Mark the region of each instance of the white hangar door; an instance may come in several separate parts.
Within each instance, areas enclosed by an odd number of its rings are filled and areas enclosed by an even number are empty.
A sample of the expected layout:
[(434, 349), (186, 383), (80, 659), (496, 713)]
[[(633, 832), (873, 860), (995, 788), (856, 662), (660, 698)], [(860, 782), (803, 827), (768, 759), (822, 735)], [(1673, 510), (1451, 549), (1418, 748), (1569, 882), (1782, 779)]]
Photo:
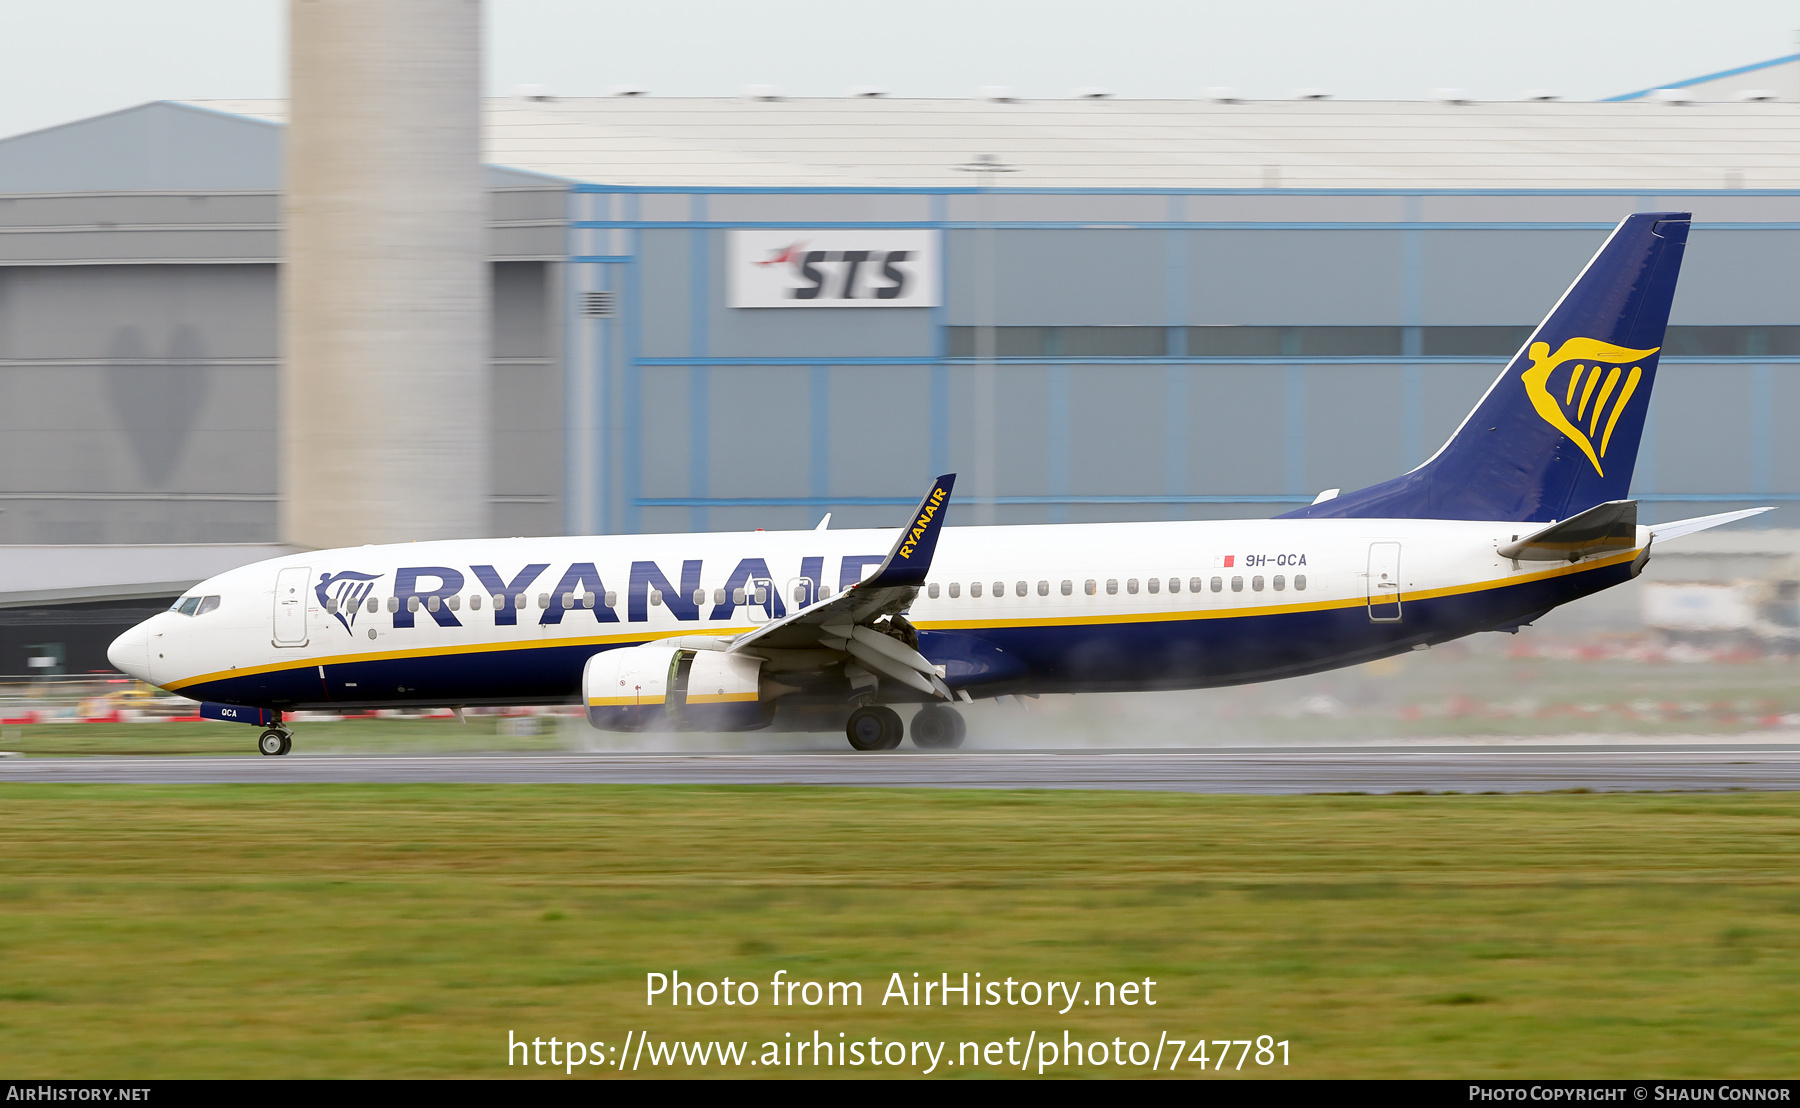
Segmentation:
[(306, 616), (306, 596), (311, 567), (289, 567), (278, 572), (275, 590), (273, 614), (273, 643), (277, 646), (301, 646), (307, 643)]

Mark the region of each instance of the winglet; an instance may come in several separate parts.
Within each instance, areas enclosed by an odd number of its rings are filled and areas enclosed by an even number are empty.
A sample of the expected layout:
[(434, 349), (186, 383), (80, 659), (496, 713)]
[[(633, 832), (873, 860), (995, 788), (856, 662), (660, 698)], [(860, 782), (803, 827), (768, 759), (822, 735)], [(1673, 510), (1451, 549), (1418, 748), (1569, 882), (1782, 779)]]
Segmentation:
[(924, 583), (932, 561), (956, 474), (947, 474), (938, 477), (913, 514), (910, 522), (877, 570), (857, 587), (864, 588), (920, 585)]

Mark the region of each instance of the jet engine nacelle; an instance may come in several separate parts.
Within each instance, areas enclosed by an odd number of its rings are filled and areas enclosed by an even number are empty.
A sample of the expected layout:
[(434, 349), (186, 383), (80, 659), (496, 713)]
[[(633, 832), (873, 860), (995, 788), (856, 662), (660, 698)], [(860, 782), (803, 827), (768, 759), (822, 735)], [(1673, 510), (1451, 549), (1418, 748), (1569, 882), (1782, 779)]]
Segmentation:
[(760, 729), (773, 721), (775, 701), (762, 698), (761, 659), (712, 651), (685, 650), (652, 645), (607, 650), (590, 658), (584, 670), (583, 691), (589, 723), (597, 729), (619, 731), (670, 730), (734, 731)]

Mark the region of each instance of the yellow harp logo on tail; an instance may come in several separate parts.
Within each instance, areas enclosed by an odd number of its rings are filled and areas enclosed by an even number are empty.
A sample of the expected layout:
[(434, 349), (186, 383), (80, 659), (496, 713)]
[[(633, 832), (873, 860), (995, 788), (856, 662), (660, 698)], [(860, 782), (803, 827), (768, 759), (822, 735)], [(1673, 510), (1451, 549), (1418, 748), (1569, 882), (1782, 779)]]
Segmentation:
[(1527, 353), (1533, 365), (1521, 375), (1529, 398), (1540, 416), (1581, 448), (1599, 475), (1604, 476), (1601, 460), (1605, 457), (1615, 426), (1642, 379), (1642, 366), (1629, 364), (1654, 355), (1660, 348), (1635, 350), (1579, 336), (1566, 341), (1552, 354), (1547, 343), (1534, 342)]

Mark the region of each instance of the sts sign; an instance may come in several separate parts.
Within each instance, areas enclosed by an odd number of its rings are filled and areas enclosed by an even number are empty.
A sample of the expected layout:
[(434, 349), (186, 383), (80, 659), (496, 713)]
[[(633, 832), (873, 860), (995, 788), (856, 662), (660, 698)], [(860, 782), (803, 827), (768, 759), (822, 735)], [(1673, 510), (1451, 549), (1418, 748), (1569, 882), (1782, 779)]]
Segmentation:
[(728, 243), (728, 305), (735, 308), (932, 307), (941, 304), (939, 232), (929, 230), (869, 228), (816, 230), (732, 229)]

